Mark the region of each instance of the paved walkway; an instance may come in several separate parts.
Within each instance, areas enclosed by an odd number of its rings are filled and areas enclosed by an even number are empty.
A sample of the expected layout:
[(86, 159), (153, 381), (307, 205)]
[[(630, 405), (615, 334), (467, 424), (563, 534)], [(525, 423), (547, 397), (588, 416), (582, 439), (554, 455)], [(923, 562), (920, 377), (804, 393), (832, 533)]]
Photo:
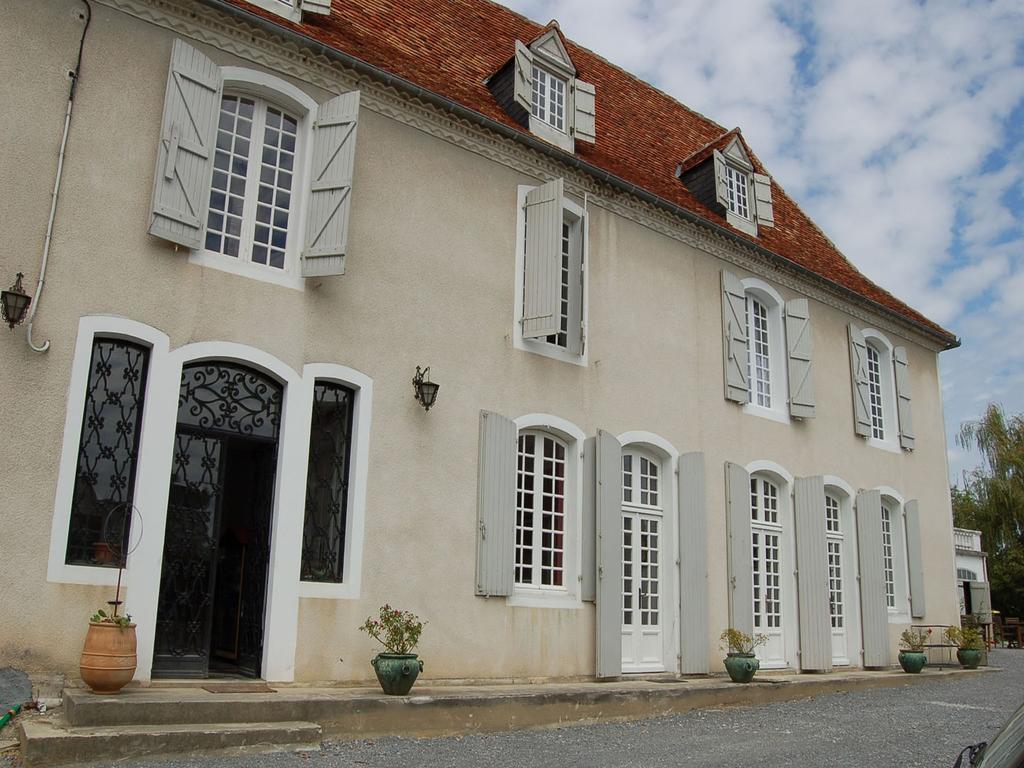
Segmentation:
[(427, 739), (395, 738), (326, 743), (321, 751), (295, 754), (254, 755), (145, 762), (118, 761), (119, 768), (305, 768), (395, 767), (454, 768), (485, 766), (496, 768), (573, 766), (600, 768), (639, 766), (646, 768), (725, 768), (755, 766), (950, 766), (962, 746), (990, 738), (1024, 697), (1024, 651), (1005, 650), (992, 652), (991, 663), (1004, 669), (998, 673), (938, 678), (898, 687), (821, 695), (814, 698), (755, 707), (705, 710), (632, 722), (582, 725), (545, 730)]

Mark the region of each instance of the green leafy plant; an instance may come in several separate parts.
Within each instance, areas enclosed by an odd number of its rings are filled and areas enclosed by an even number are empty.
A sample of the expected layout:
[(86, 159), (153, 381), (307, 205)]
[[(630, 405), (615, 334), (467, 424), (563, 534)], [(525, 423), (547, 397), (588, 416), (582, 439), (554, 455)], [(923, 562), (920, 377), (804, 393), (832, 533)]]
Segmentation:
[(766, 643), (769, 639), (767, 635), (763, 634), (758, 634), (750, 635), (734, 628), (728, 628), (722, 632), (720, 636), (721, 646), (727, 649), (727, 653), (752, 654), (756, 648)]
[(901, 650), (913, 652), (923, 652), (932, 633), (930, 628), (925, 631), (919, 629), (909, 628), (902, 632), (900, 638)]
[(418, 642), (426, 622), (420, 621), (418, 617), (413, 613), (392, 608), (386, 604), (380, 608), (378, 618), (368, 617), (359, 629), (368, 634), (382, 644), (388, 653), (399, 654), (409, 654)]
[(130, 614), (120, 616), (114, 615), (109, 615), (102, 609), (98, 609), (90, 618), (90, 622), (94, 623), (111, 624), (122, 628), (126, 628), (130, 626), (132, 622)]
[(950, 626), (945, 631), (946, 640), (951, 644), (956, 646), (961, 649), (969, 649), (980, 650), (983, 646), (983, 641), (981, 633), (976, 626), (966, 625), (962, 627)]

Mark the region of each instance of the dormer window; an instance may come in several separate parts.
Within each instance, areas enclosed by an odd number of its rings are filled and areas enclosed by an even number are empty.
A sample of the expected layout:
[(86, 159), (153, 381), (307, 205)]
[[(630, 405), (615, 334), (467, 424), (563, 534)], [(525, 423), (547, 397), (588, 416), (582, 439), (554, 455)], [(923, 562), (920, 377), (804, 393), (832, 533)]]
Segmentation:
[(750, 219), (748, 200), (748, 174), (732, 166), (727, 164), (725, 170), (728, 204), (728, 209), (732, 212), (745, 219)]
[(536, 136), (570, 153), (575, 151), (577, 141), (596, 143), (595, 87), (579, 79), (557, 28), (553, 26), (529, 45), (516, 40), (513, 58), (487, 82), (488, 86), (497, 100), (510, 116)]

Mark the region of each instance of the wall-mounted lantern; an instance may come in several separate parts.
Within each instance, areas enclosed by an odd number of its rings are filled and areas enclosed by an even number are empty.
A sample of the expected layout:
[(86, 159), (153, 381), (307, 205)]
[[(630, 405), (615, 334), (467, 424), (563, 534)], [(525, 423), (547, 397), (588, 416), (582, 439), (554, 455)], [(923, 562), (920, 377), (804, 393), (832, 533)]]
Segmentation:
[(416, 400), (424, 407), (425, 411), (429, 411), (435, 401), (439, 387), (439, 384), (429, 381), (429, 366), (421, 370), (420, 366), (417, 366), (413, 382)]
[(32, 299), (24, 290), (22, 284), (23, 273), (18, 272), (16, 276), (16, 282), (8, 289), (0, 292), (0, 313), (4, 322), (12, 329), (23, 321)]

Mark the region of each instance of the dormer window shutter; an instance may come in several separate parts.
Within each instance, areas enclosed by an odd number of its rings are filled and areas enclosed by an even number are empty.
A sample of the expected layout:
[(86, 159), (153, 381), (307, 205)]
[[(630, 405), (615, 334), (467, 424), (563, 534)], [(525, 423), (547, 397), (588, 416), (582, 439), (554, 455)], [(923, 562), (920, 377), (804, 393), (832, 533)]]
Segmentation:
[(902, 448), (912, 450), (915, 445), (915, 439), (912, 421), (910, 384), (909, 379), (907, 348), (902, 346), (898, 346), (893, 349), (893, 354), (897, 400), (897, 412), (899, 424), (900, 442)]
[(306, 238), (301, 261), (301, 273), (304, 278), (344, 274), (347, 239), (355, 155), (356, 134), (360, 96), (359, 91), (353, 91), (336, 97), (320, 105), (313, 128), (310, 191)]
[(752, 173), (755, 201), (755, 211), (757, 224), (761, 226), (774, 226), (773, 208), (770, 176), (758, 173)]
[(176, 39), (173, 44), (166, 91), (151, 209), (150, 234), (191, 249), (201, 248), (208, 205), (222, 87), (220, 68), (207, 57), (180, 39)]
[(514, 79), (513, 93), (515, 102), (530, 114), (532, 107), (533, 71), (534, 55), (526, 45), (517, 40), (515, 46), (514, 69)]
[(729, 209), (728, 180), (726, 173), (726, 162), (723, 155), (718, 150), (714, 150), (713, 155), (715, 187), (715, 193), (716, 201), (727, 210)]
[(561, 292), (560, 271), (564, 181), (560, 178), (532, 190), (527, 194), (525, 205), (526, 228), (525, 249), (525, 269), (522, 332), (523, 338), (542, 338), (560, 331), (559, 312)]
[(596, 143), (596, 91), (594, 85), (577, 79), (574, 84), (575, 93), (574, 104), (574, 116), (573, 133), (576, 140), (592, 143)]

